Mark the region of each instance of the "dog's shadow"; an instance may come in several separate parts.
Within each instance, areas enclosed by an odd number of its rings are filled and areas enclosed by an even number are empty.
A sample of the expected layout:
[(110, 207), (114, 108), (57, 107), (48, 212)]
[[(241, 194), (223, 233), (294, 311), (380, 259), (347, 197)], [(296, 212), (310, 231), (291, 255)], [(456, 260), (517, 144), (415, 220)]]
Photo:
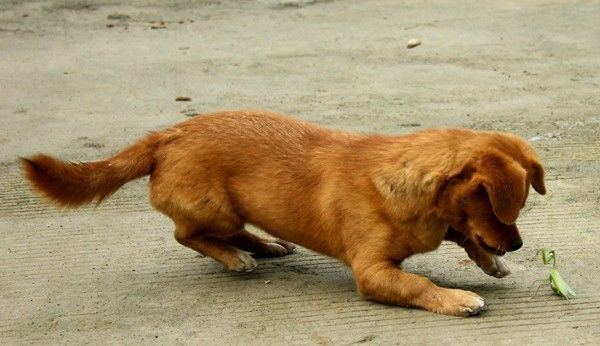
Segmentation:
[[(217, 297), (227, 300), (237, 300), (236, 295), (243, 294), (246, 299), (251, 300), (269, 299), (286, 296), (325, 296), (332, 300), (359, 300), (353, 275), (349, 268), (337, 260), (317, 254), (303, 248), (297, 248), (294, 253), (283, 257), (257, 259), (259, 266), (251, 273), (237, 273), (228, 271), (223, 265), (201, 255), (181, 256), (177, 262), (164, 266), (165, 271), (161, 274), (145, 272), (153, 277), (138, 278), (140, 282), (152, 282), (157, 286), (165, 289), (165, 292), (176, 290), (190, 296)], [(435, 252), (414, 256), (405, 261), (402, 266), (403, 270), (429, 278), (439, 286), (469, 290), (485, 295), (492, 292), (507, 291), (523, 285), (511, 275), (502, 279), (493, 278), (484, 273), (472, 262), (465, 259), (466, 255), (445, 251), (443, 248)]]
[(201, 290), (203, 286), (216, 289), (220, 286), (229, 287), (233, 285), (252, 289), (257, 286), (273, 289), (281, 283), (285, 283), (286, 288), (289, 292), (295, 287), (304, 292), (309, 291), (355, 291), (354, 279), (351, 270), (346, 266), (337, 260), (317, 254), (309, 250), (298, 247), (294, 253), (282, 257), (270, 258), (257, 258), (258, 266), (253, 272), (243, 273), (231, 272), (221, 264), (209, 258), (200, 255), (196, 255), (188, 260), (179, 262), (179, 265), (169, 269), (168, 280), (164, 280), (164, 284), (178, 286), (196, 282), (196, 286)]
[(451, 252), (442, 251), (419, 255), (416, 255), (406, 260), (402, 266), (405, 271), (420, 275), (428, 278), (441, 287), (463, 289), (482, 293), (513, 289), (519, 287), (519, 276), (509, 275), (503, 278), (496, 278), (488, 275), (481, 270), (475, 263), (464, 256), (461, 256)]

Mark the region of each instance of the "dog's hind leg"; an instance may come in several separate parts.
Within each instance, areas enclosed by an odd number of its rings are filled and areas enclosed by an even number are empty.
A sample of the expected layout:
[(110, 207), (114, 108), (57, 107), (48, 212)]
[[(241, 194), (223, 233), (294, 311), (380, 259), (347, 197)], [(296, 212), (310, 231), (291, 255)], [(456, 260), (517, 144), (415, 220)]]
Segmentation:
[(225, 190), (215, 186), (206, 186), (206, 182), (187, 179), (180, 180), (167, 179), (171, 177), (177, 179), (177, 175), (169, 171), (161, 172), (157, 169), (156, 176), (151, 178), (150, 200), (154, 207), (171, 218), (175, 224), (174, 237), (179, 243), (215, 260), (221, 263), (231, 270), (241, 272), (249, 272), (255, 269), (257, 265), (256, 261), (246, 252), (225, 240), (243, 230), (244, 221), (234, 210), (226, 195)]
[(228, 237), (225, 240), (232, 245), (241, 249), (252, 253), (257, 257), (274, 257), (283, 256), (292, 253), (295, 247), (293, 244), (279, 239), (273, 240), (267, 240), (255, 235), (244, 229)]
[(184, 224), (176, 224), (175, 238), (179, 243), (215, 260), (223, 264), (231, 271), (244, 272), (249, 272), (254, 270), (257, 266), (257, 261), (247, 253), (229, 243), (222, 238), (214, 237), (204, 235), (207, 233), (197, 227), (190, 227)]

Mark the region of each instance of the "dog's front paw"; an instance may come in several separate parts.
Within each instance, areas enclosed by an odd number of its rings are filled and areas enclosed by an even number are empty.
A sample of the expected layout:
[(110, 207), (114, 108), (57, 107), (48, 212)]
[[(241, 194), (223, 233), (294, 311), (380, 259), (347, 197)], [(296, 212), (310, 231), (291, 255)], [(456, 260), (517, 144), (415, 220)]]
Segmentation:
[(497, 278), (501, 278), (511, 273), (510, 269), (508, 265), (508, 261), (501, 257), (497, 256), (493, 256), (488, 267), (486, 268), (481, 267), (487, 275), (493, 276)]
[(476, 315), (485, 309), (485, 302), (480, 296), (472, 292), (458, 289), (443, 289), (442, 294), (433, 298), (439, 302), (438, 308), (433, 310), (435, 312), (449, 315), (466, 317)]

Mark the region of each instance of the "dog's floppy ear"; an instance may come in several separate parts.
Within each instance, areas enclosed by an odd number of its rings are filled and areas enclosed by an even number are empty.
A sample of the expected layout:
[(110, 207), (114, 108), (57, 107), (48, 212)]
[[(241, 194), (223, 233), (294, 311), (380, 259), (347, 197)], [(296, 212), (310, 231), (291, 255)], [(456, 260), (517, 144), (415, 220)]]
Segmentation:
[(517, 218), (520, 210), (526, 197), (527, 182), (526, 181), (527, 175), (525, 169), (512, 160), (496, 154), (486, 154), (481, 157), (476, 167), (476, 171), (473, 177), (473, 181), (484, 187), (488, 195), (495, 215), (503, 224), (510, 225), (515, 224)]
[(533, 161), (531, 170), (532, 172), (532, 183), (531, 181), (532, 186), (535, 190), (537, 192), (542, 195), (546, 194), (546, 190), (544, 178), (544, 171), (543, 167), (537, 159)]

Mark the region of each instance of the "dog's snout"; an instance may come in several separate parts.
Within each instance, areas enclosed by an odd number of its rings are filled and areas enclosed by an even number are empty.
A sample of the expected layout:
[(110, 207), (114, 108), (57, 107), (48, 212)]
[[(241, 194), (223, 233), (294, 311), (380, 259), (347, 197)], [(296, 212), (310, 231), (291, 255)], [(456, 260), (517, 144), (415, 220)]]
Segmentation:
[(521, 248), (523, 244), (521, 238), (516, 238), (511, 242), (509, 251), (515, 251)]

